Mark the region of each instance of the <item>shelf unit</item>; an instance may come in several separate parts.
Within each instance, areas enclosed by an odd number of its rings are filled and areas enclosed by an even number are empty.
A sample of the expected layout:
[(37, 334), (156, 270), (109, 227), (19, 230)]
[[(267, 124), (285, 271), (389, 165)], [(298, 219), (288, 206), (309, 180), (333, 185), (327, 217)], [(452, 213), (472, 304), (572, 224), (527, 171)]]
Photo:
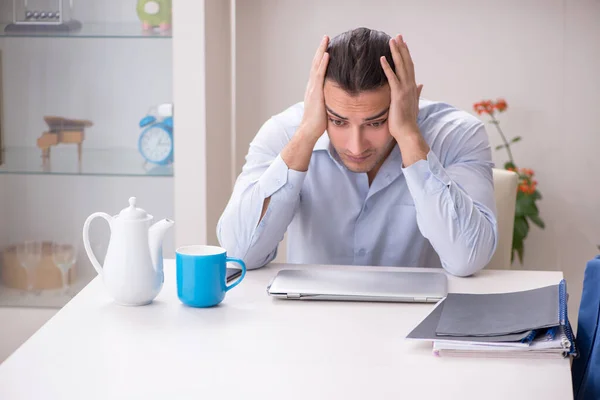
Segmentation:
[[(74, 52), (85, 52), (88, 46), (117, 58), (104, 65), (135, 72), (126, 80), (128, 84), (153, 71), (157, 63), (168, 62), (169, 73), (154, 72), (152, 77), (143, 80), (154, 87), (150, 91), (143, 85), (125, 89), (111, 81), (110, 91), (105, 86), (92, 85), (90, 93), (100, 91), (106, 96), (115, 95), (124, 107), (132, 106), (133, 101), (123, 101), (123, 95), (143, 97), (147, 103), (167, 102), (159, 96), (150, 97), (168, 81), (168, 92), (175, 107), (174, 145), (175, 161), (170, 171), (163, 174), (148, 174), (140, 169), (132, 144), (135, 139), (122, 137), (124, 130), (94, 125), (98, 132), (112, 136), (107, 147), (86, 133), (82, 170), (74, 169), (76, 149), (60, 145), (53, 150), (64, 152), (66, 166), (47, 172), (40, 168), (34, 139), (43, 130), (42, 112), (25, 114), (24, 121), (33, 123), (32, 127), (21, 129), (19, 125), (5, 124), (6, 157), (10, 157), (16, 147), (28, 147), (34, 164), (19, 165), (8, 162), (0, 176), (0, 222), (0, 246), (13, 242), (9, 234), (22, 235), (39, 221), (43, 232), (67, 231), (79, 235), (86, 217), (97, 210), (115, 214), (125, 207), (130, 196), (137, 195), (139, 205), (159, 219), (167, 217), (176, 220), (173, 231), (167, 234), (163, 247), (164, 257), (173, 257), (176, 246), (188, 244), (216, 244), (216, 223), (231, 193), (234, 170), (235, 106), (234, 86), (235, 20), (236, 0), (198, 0), (191, 2), (176, 2), (173, 6), (173, 25), (171, 37), (144, 36), (131, 30), (105, 30), (102, 35), (85, 37), (83, 29), (79, 36), (0, 36), (0, 49), (8, 45), (14, 50), (47, 53), (47, 47), (54, 45), (51, 61)], [(116, 173), (109, 175), (106, 162), (94, 173), (85, 166), (89, 150), (125, 147), (132, 151), (132, 169), (123, 167)], [(77, 60), (88, 68), (72, 81), (75, 88), (98, 80), (98, 75), (107, 76), (106, 68), (96, 65), (107, 60), (82, 56)], [(14, 81), (8, 82), (6, 69), (4, 73), (4, 96), (14, 107), (9, 114), (13, 115), (37, 103), (54, 101), (52, 97), (39, 99), (33, 94), (29, 103), (7, 95), (7, 91), (21, 89)], [(147, 52), (167, 43), (171, 53), (155, 56), (133, 68), (128, 63), (147, 59), (139, 51)], [(134, 127), (147, 109), (146, 104), (127, 113), (129, 130)], [(14, 69), (16, 74), (35, 72), (32, 77), (36, 79), (43, 75), (36, 68), (47, 62)], [(70, 106), (79, 107), (95, 100), (80, 95), (71, 100)], [(107, 238), (109, 228), (98, 223), (98, 237)], [(83, 268), (91, 278), (95, 276), (95, 271), (90, 266)], [(80, 250), (80, 262), (89, 264), (86, 255)], [(81, 73), (82, 69), (70, 66), (69, 74)], [(16, 132), (32, 135), (30, 139), (14, 136)], [(107, 3), (123, 8), (123, 3), (112, 0)], [(60, 87), (40, 94), (61, 93)], [(110, 122), (125, 114), (113, 112)], [(78, 114), (67, 116), (71, 118), (89, 118)], [(11, 305), (24, 305), (20, 300)], [(55, 64), (53, 71), (61, 72)]]
[[(9, 33), (5, 31), (6, 23), (0, 25), (0, 50), (9, 49), (3, 53), (3, 64), (13, 68), (3, 68), (3, 144), (0, 173), (0, 251), (23, 240), (80, 242), (83, 219), (93, 212), (102, 211), (115, 214), (125, 207), (130, 196), (137, 196), (141, 207), (159, 219), (173, 216), (173, 165), (162, 166), (146, 163), (137, 148), (137, 136), (142, 131), (137, 124), (147, 110), (158, 101), (172, 102), (172, 55), (163, 52), (170, 51), (173, 37), (172, 31), (144, 31), (135, 17), (135, 5), (129, 10), (131, 22), (83, 22), (80, 30), (68, 33), (27, 32)], [(6, 282), (0, 282), (0, 307), (61, 308), (96, 275), (81, 244), (77, 243), (76, 279), (67, 294), (61, 288), (29, 291), (7, 287)], [(86, 133), (80, 162), (76, 145), (60, 144), (52, 147), (49, 159), (44, 161), (34, 139), (44, 131), (42, 115), (87, 116), (81, 109), (95, 115), (92, 134)], [(106, 249), (110, 233), (107, 226), (97, 226), (91, 236), (101, 259)], [(163, 247), (165, 256), (173, 255), (173, 239), (167, 239)], [(160, 85), (142, 84), (153, 74), (161, 77)], [(122, 83), (132, 81), (131, 89)], [(89, 85), (89, 91), (76, 85)], [(0, 252), (0, 269), (3, 262)]]

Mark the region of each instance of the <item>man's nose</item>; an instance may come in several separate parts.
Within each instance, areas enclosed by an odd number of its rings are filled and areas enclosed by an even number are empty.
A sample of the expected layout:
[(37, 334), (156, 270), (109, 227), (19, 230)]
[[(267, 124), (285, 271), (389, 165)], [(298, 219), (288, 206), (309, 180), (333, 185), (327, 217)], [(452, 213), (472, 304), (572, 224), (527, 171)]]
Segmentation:
[(347, 150), (352, 154), (350, 155), (359, 156), (365, 151), (366, 147), (363, 140), (362, 130), (361, 127), (353, 127), (351, 130), (347, 148)]

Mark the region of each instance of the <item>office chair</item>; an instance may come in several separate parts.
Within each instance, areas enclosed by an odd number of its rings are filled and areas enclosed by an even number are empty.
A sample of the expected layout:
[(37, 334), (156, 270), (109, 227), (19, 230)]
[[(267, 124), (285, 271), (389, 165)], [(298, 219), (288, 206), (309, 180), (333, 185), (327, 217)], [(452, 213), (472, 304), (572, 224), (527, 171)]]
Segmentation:
[(498, 235), (498, 242), (495, 253), (485, 269), (510, 269), (511, 263), (512, 244), (518, 180), (518, 173), (506, 170), (494, 168), (493, 172), (494, 192), (497, 211)]
[(599, 323), (600, 313), (600, 255), (587, 262), (583, 284), (583, 291), (579, 310), (577, 335), (575, 341), (579, 356), (573, 360), (572, 369), (572, 376), (574, 396), (574, 400), (595, 400), (600, 399), (600, 327)]

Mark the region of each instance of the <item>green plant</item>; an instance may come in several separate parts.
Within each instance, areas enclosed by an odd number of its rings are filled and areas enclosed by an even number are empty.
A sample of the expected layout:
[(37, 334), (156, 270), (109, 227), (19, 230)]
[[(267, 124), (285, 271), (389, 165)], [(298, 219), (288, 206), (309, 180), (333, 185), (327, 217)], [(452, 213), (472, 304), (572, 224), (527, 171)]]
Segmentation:
[(534, 171), (527, 168), (518, 168), (515, 162), (510, 146), (522, 140), (521, 136), (516, 136), (508, 140), (500, 127), (500, 123), (496, 116), (496, 113), (503, 113), (508, 107), (507, 102), (503, 99), (498, 99), (497, 101), (485, 100), (474, 104), (474, 109), (479, 115), (486, 114), (490, 117), (489, 123), (493, 124), (496, 128), (502, 140), (503, 144), (496, 146), (496, 150), (506, 149), (509, 159), (504, 165), (505, 169), (516, 172), (519, 180), (518, 187), (514, 225), (511, 261), (513, 261), (516, 252), (521, 265), (523, 261), (524, 249), (524, 242), (529, 232), (531, 222), (542, 229), (546, 228), (544, 222), (540, 217), (538, 208), (536, 202), (542, 199), (542, 195), (537, 189), (537, 182), (534, 178)]

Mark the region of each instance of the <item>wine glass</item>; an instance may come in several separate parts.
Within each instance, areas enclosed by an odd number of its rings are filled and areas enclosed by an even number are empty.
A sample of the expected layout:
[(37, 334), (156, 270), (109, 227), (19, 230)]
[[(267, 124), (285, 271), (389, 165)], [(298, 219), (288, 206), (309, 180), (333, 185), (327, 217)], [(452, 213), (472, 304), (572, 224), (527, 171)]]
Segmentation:
[(68, 273), (74, 264), (76, 260), (76, 253), (77, 255), (76, 247), (70, 244), (66, 244), (53, 242), (52, 245), (52, 254), (54, 263), (58, 267), (61, 272), (62, 278), (62, 284), (63, 294), (68, 294), (69, 289), (70, 287), (68, 279)]
[(33, 291), (33, 282), (35, 270), (38, 266), (42, 257), (42, 243), (38, 241), (25, 241), (18, 244), (16, 249), (17, 253), (17, 257), (20, 264), (26, 271), (27, 275), (27, 291)]

